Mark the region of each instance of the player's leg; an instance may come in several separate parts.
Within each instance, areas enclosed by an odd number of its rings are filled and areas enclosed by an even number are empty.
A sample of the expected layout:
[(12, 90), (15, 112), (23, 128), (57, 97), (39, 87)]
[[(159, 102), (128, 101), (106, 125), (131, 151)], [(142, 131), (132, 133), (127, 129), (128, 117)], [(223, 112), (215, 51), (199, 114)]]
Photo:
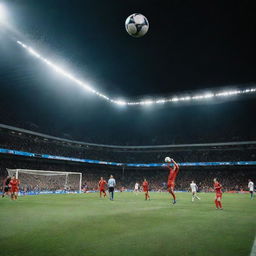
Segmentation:
[(100, 188), (100, 199), (102, 196), (102, 190)]
[(2, 193), (2, 198), (5, 196), (7, 191), (6, 192), (6, 187), (5, 187)]
[(194, 195), (196, 199), (200, 200), (199, 196), (198, 198), (196, 191), (195, 194), (196, 195)]
[(217, 197), (217, 202), (220, 210), (221, 209), (222, 211), (223, 208), (222, 207), (221, 198), (222, 200), (222, 196), (220, 193)]
[(104, 189), (103, 191), (103, 193), (104, 199), (106, 197), (106, 193)]
[(150, 200), (149, 190), (148, 192), (147, 190), (147, 198)]
[(108, 188), (109, 199), (111, 200), (111, 190), (112, 189)]
[(14, 197), (16, 201), (18, 197), (18, 192), (17, 190), (14, 194)]
[(253, 197), (253, 191), (250, 191), (250, 198), (252, 201)]
[(168, 188), (169, 193), (172, 195), (173, 199), (173, 204), (177, 203), (176, 202), (176, 196), (174, 192), (174, 185), (170, 185)]
[(112, 187), (109, 188), (110, 196), (110, 200), (114, 200), (114, 188)]
[(194, 202), (195, 196), (194, 197), (194, 192), (192, 192), (192, 202)]
[(218, 200), (218, 204), (220, 209), (222, 210), (223, 208), (222, 207), (221, 198), (219, 196)]
[(216, 209), (219, 209), (219, 204), (218, 203), (217, 196), (216, 194), (215, 201)]

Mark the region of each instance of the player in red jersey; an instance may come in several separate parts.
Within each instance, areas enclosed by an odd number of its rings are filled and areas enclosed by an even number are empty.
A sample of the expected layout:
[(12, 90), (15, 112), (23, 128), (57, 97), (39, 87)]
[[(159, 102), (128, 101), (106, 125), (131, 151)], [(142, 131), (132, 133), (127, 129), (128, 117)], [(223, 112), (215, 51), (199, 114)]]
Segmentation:
[(10, 182), (11, 190), (10, 189), (11, 193), (11, 198), (12, 200), (16, 200), (18, 197), (18, 193), (19, 189), (18, 187), (20, 183), (21, 182), (17, 179), (16, 179), (15, 175), (14, 175), (11, 180)]
[[(174, 192), (175, 184), (176, 177), (179, 171), (179, 166), (172, 158), (170, 162), (167, 166), (170, 171), (168, 178), (167, 187), (168, 185), (168, 192), (172, 195), (173, 199), (173, 204), (177, 203), (176, 202), (176, 196)], [(172, 167), (171, 168), (171, 164), (172, 162), (174, 166)]]
[(102, 192), (105, 198), (106, 197), (105, 186), (107, 183), (103, 178), (102, 176), (101, 178), (98, 184), (99, 184), (100, 196), (101, 198), (102, 196)]
[(145, 193), (145, 200), (149, 199), (150, 201), (149, 190), (149, 185), (146, 179), (144, 179), (144, 181), (142, 185), (143, 189), (143, 190)]
[(214, 178), (214, 189), (216, 193), (215, 201), (216, 209), (221, 209), (222, 211), (222, 208), (223, 210), (221, 201), (222, 197), (222, 185), (218, 182), (217, 178)]

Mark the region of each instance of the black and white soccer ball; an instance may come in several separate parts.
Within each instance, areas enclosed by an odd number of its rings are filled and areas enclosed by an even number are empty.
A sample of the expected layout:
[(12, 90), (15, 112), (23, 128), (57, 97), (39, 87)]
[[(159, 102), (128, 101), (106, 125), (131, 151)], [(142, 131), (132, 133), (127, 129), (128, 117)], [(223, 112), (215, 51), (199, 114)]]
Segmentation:
[(137, 38), (144, 36), (147, 32), (149, 28), (149, 23), (147, 19), (144, 15), (136, 13), (134, 13), (127, 18), (125, 22), (125, 26), (126, 30), (128, 33), (130, 35)]
[(165, 162), (171, 162), (171, 158), (169, 157), (165, 157)]

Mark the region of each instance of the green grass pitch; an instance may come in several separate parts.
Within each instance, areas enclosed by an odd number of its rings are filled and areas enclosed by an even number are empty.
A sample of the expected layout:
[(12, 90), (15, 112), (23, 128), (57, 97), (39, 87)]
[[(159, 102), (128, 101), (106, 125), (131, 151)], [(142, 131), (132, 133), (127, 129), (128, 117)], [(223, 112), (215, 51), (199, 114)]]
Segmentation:
[(255, 237), (256, 227), (256, 200), (250, 200), (248, 194), (223, 194), (223, 211), (215, 210), (212, 193), (200, 193), (201, 201), (192, 202), (190, 193), (177, 193), (177, 205), (171, 205), (168, 193), (151, 193), (152, 201), (145, 201), (142, 192), (138, 195), (127, 193), (115, 193), (115, 201), (99, 198), (99, 193), (87, 194), (45, 195), (20, 197), (17, 201), (12, 201), (8, 198), (0, 199), (0, 256), (33, 256), (37, 255), (64, 256), (84, 256), (147, 255), (169, 255), (184, 256), (188, 255), (201, 256), (221, 255), (230, 256), (242, 256), (249, 255)]

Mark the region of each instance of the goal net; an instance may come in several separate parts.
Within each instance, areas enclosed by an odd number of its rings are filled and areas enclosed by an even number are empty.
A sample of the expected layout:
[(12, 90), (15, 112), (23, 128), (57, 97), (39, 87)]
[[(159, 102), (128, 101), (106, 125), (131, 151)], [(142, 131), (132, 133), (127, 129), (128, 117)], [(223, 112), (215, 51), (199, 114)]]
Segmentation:
[(18, 169), (7, 169), (8, 175), (11, 176), (15, 175), (20, 181), (20, 190), (23, 191), (39, 193), (44, 191), (45, 192), (74, 192), (81, 193), (82, 173), (76, 172), (68, 172), (52, 171), (40, 170)]

